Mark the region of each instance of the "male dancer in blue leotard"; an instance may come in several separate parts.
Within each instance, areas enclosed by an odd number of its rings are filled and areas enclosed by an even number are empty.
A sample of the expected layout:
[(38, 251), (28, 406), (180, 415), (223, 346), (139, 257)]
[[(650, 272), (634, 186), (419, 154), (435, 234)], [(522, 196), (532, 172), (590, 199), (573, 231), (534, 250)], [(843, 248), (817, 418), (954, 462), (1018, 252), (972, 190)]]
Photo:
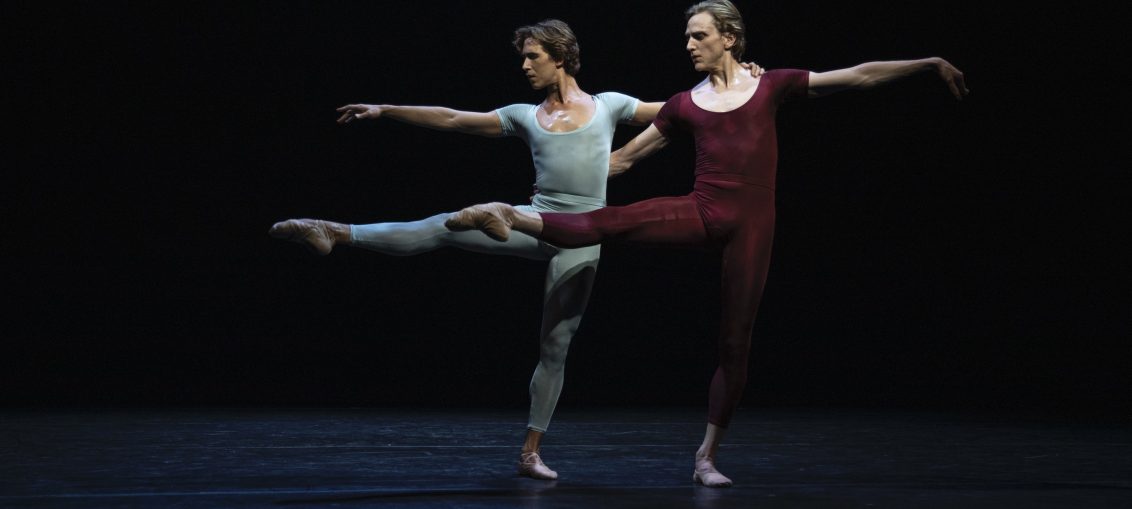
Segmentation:
[[(585, 212), (604, 207), (612, 136), (617, 123), (644, 125), (652, 121), (663, 103), (645, 103), (613, 91), (592, 96), (581, 90), (574, 76), (580, 68), (578, 44), (570, 28), (561, 21), (549, 20), (515, 30), (514, 45), (524, 58), (522, 68), (534, 90), (546, 90), (546, 98), (540, 105), (518, 104), (483, 113), (428, 107), (353, 104), (341, 107), (340, 124), (360, 119), (388, 118), (425, 127), (493, 137), (518, 136), (529, 145), (534, 161), (537, 191), (530, 204), (519, 208), (536, 212)], [(578, 327), (591, 290), (601, 246), (564, 250), (523, 234), (512, 235), (506, 242), (496, 242), (477, 232), (450, 232), (443, 224), (450, 213), (443, 213), (415, 222), (348, 225), (313, 219), (292, 219), (275, 224), (270, 231), (271, 236), (302, 243), (319, 254), (328, 254), (336, 244), (352, 245), (392, 255), (414, 255), (447, 246), (490, 254), (503, 254), (550, 261), (545, 281), (544, 309), (540, 341), (540, 359), (529, 385), (531, 402), (527, 435), (520, 457), (519, 474), (538, 479), (555, 480), (558, 475), (541, 461), (539, 447), (557, 402), (563, 382), (564, 362), (570, 342)], [(751, 70), (756, 75), (762, 71), (755, 65)]]

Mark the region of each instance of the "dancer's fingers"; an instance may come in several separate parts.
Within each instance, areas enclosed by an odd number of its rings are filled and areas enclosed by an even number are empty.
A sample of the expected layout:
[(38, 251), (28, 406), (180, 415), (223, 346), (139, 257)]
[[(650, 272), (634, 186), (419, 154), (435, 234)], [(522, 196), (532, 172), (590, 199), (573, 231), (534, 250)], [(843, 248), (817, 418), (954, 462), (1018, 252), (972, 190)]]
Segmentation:
[(967, 87), (965, 83), (965, 78), (963, 73), (959, 72), (956, 77), (956, 81), (957, 87), (961, 92), (964, 97), (969, 93), (969, 89)]
[(947, 83), (951, 92), (956, 98), (958, 100), (962, 100), (969, 90), (966, 88), (962, 73), (957, 73), (948, 80)]

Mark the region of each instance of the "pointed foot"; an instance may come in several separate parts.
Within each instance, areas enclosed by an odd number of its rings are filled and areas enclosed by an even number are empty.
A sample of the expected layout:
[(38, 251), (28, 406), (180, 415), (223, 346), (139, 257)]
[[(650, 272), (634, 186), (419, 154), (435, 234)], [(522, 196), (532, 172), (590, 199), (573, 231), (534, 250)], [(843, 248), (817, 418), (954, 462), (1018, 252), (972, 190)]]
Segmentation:
[(302, 244), (310, 251), (320, 255), (325, 255), (330, 253), (335, 243), (326, 221), (311, 219), (291, 219), (274, 224), (269, 231), (269, 235), (276, 238)]
[(510, 205), (502, 203), (491, 203), (471, 206), (454, 213), (446, 220), (445, 225), (450, 231), (481, 230), (492, 239), (502, 242), (507, 241), (513, 224), (512, 216), (514, 212)]

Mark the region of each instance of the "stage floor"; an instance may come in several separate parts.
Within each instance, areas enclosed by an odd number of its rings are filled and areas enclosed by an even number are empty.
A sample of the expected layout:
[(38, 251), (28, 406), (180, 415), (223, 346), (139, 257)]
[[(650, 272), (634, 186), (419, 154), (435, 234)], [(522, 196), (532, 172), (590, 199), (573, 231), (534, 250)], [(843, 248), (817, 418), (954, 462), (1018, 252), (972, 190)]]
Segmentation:
[(947, 508), (1132, 508), (1132, 430), (1127, 425), (892, 411), (747, 409), (738, 413), (720, 454), (719, 467), (736, 482), (731, 489), (708, 489), (691, 483), (692, 457), (704, 429), (703, 411), (683, 409), (560, 411), (543, 445), (543, 459), (561, 475), (557, 482), (544, 482), (516, 477), (514, 468), (526, 418), (522, 411), (331, 409), (121, 409), (113, 410), (0, 410), (0, 507), (152, 507), (223, 508), (234, 507), (582, 508), (827, 508), (882, 507)]

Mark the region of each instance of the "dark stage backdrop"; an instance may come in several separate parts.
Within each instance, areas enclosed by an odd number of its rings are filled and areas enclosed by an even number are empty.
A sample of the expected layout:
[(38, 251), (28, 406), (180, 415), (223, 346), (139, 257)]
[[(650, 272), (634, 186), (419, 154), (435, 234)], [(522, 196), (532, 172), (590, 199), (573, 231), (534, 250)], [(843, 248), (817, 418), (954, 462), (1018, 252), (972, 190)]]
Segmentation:
[[(521, 203), (530, 195), (533, 170), (523, 142), (435, 132), (388, 121), (338, 127), (334, 108), (352, 102), (441, 105), (479, 111), (543, 98), (524, 81), (510, 39), (514, 27), (553, 16), (571, 23), (582, 44), (581, 86), (588, 92), (617, 91), (659, 101), (700, 81), (683, 50), (684, 2), (506, 2), (307, 2), (112, 4), (78, 3), (5, 8), (9, 117), (5, 148), (4, 319), (0, 357), (0, 402), (6, 405), (526, 405), (526, 383), (536, 361), (543, 263), (449, 250), (401, 259), (343, 247), (323, 259), (267, 236), (268, 226), (287, 217), (314, 217), (354, 223), (415, 219), (491, 199)], [(1101, 17), (1075, 10), (894, 2), (740, 2), (751, 32), (747, 58), (769, 68), (835, 69), (871, 60), (944, 56), (967, 73), (972, 96), (958, 104), (935, 77), (922, 75), (888, 87), (786, 105), (781, 111), (777, 233), (773, 265), (753, 341), (750, 383), (743, 405), (853, 405), (1121, 414), (1131, 407), (1127, 227), (1126, 123), (1116, 100), (1125, 80), (1104, 55), (1119, 39)], [(711, 252), (607, 244), (587, 315), (571, 349), (562, 405), (702, 405), (714, 367), (719, 263)], [(609, 186), (610, 204), (689, 192), (693, 159), (689, 140), (680, 140)], [(623, 125), (614, 144), (620, 146), (641, 129)]]

